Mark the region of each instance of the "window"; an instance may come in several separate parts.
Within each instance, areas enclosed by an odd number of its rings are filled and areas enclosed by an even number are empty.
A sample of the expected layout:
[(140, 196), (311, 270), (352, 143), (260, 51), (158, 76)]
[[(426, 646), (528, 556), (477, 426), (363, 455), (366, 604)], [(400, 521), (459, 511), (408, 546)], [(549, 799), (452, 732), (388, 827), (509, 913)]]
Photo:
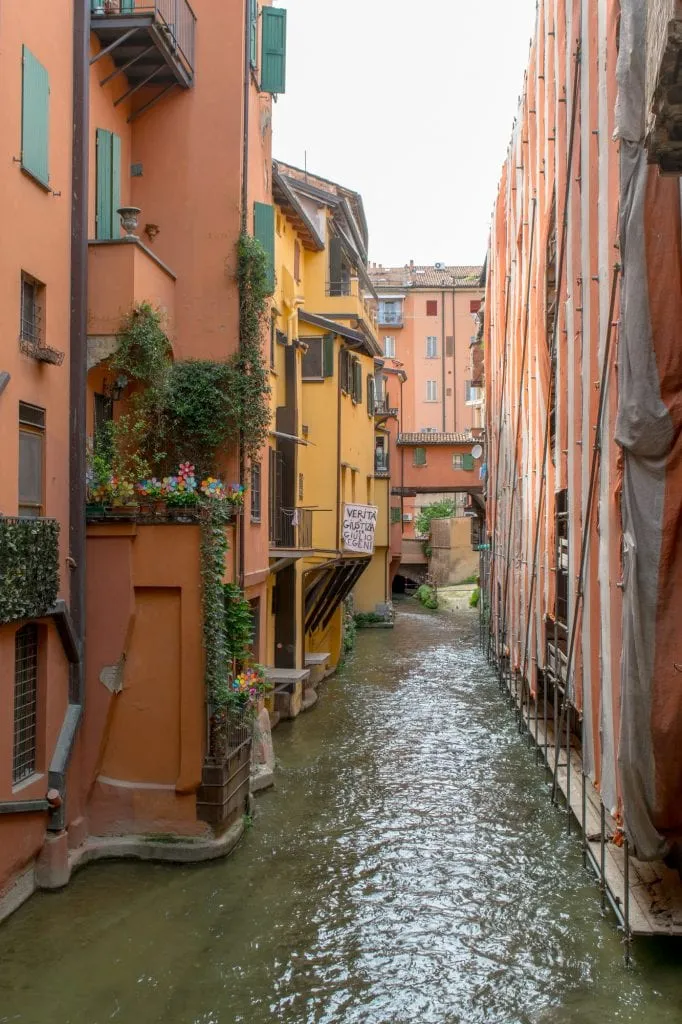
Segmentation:
[(470, 381), (465, 381), (465, 403), (469, 404), (477, 401), (481, 398), (480, 393), (481, 389)]
[(286, 67), (286, 25), (287, 11), (282, 9), (271, 7), (264, 7), (261, 13), (262, 19), (261, 91), (273, 94), (281, 94), (285, 93)]
[(106, 429), (106, 424), (113, 420), (113, 399), (105, 394), (95, 393), (94, 398), (94, 435), (96, 439), (101, 435), (102, 431)]
[(295, 240), (294, 249), (294, 278), (296, 283), (300, 283), (301, 279), (300, 268), (300, 261), (301, 251), (299, 242)]
[(19, 516), (36, 517), (43, 515), (45, 411), (39, 407), (20, 402), (19, 407)]
[(438, 304), (437, 300), (426, 300), (426, 316), (438, 316)]
[(428, 336), (426, 339), (426, 358), (437, 358), (438, 354), (438, 341), (437, 336)]
[(20, 340), (31, 346), (41, 346), (43, 338), (43, 328), (44, 286), (33, 278), (22, 273), (21, 282), (20, 315)]
[(373, 416), (377, 406), (376, 395), (376, 384), (375, 379), (372, 374), (368, 374), (367, 379), (367, 413)]
[(453, 469), (458, 470), (464, 470), (469, 471), (474, 469), (474, 460), (472, 454), (456, 454), (452, 456)]
[(346, 296), (351, 294), (351, 268), (345, 257), (340, 237), (332, 236), (329, 243), (329, 282), (328, 295), (333, 296)]
[(302, 358), (302, 379), (307, 380), (320, 380), (334, 376), (334, 335), (326, 335), (325, 336), (300, 339), (305, 341), (307, 349)]
[(250, 63), (252, 68), (257, 67), (258, 53), (258, 0), (250, 0), (249, 35), (250, 57)]
[(26, 46), (23, 46), (22, 59), (22, 117), (21, 168), (44, 186), (48, 186), (49, 180), (49, 77), (47, 71)]
[(363, 378), (362, 365), (359, 359), (353, 358), (352, 364), (353, 368), (353, 381), (352, 396), (354, 404), (358, 404), (362, 402), (363, 384)]
[(434, 402), (438, 401), (438, 386), (437, 381), (433, 380), (426, 380), (426, 402)]
[(422, 467), (426, 465), (427, 458), (426, 455), (426, 449), (423, 447), (415, 447), (413, 454), (413, 465), (416, 467)]
[(401, 511), (400, 506), (392, 506), (390, 510), (390, 521), (391, 525), (395, 525), (401, 523)]
[(260, 523), (261, 519), (262, 490), (261, 467), (261, 462), (253, 462), (251, 468), (251, 522)]
[(304, 501), (304, 474), (299, 472), (298, 477), (298, 497), (299, 501)]
[(96, 136), (96, 238), (102, 240), (116, 239), (120, 237), (119, 216), (117, 212), (121, 205), (120, 194), (121, 160), (121, 141), (119, 136), (107, 130), (97, 129)]
[(396, 352), (396, 343), (395, 336), (386, 336), (384, 339), (384, 355), (389, 358), (395, 358)]
[(36, 770), (37, 726), (38, 670), (38, 627), (34, 624), (29, 624), (16, 631), (15, 638), (14, 717), (13, 767), (12, 783), (16, 784), (31, 776)]
[(475, 314), (479, 312), (481, 307), (481, 300), (470, 300), (470, 313)]
[(378, 310), (378, 321), (380, 325), (390, 326), (391, 325), (398, 325), (402, 324), (402, 300), (380, 300)]
[(254, 236), (262, 245), (267, 255), (268, 263), (268, 288), (270, 293), (274, 292), (275, 280), (274, 268), (275, 230), (275, 216), (274, 205), (254, 202)]
[(362, 401), (362, 367), (357, 357), (353, 356), (349, 350), (345, 348), (341, 350), (340, 372), (341, 370), (341, 388), (343, 392), (350, 395), (356, 403)]
[(375, 439), (375, 473), (387, 473), (389, 470), (389, 455), (386, 438), (383, 436), (377, 436)]

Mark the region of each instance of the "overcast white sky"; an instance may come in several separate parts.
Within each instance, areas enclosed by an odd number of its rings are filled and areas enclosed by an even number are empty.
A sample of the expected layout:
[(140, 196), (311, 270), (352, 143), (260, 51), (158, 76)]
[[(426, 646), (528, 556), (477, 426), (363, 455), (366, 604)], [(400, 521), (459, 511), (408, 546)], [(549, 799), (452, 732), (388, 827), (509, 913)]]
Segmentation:
[(535, 18), (534, 0), (288, 0), (287, 92), (274, 107), (274, 156), (302, 168), (307, 150), (307, 169), (361, 192), (370, 229), (370, 258), (385, 265), (401, 265), (413, 259), (418, 263), (478, 264), (484, 260), (491, 212), (521, 90)]

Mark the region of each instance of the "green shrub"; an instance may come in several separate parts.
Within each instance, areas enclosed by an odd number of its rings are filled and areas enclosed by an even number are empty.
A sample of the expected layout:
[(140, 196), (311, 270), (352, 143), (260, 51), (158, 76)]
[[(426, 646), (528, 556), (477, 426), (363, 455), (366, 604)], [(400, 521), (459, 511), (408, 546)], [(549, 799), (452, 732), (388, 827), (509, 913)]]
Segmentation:
[(0, 619), (1, 623), (43, 616), (53, 607), (57, 599), (59, 586), (59, 524), (55, 520), (30, 518), (20, 519), (4, 519), (0, 517)]
[(478, 586), (472, 593), (470, 597), (469, 603), (470, 607), (475, 608), (478, 606), (480, 599), (480, 589)]
[(430, 527), (432, 519), (453, 518), (456, 514), (456, 507), (454, 501), (447, 499), (423, 507), (420, 511), (415, 520), (415, 529), (418, 534), (423, 535), (428, 535), (430, 531)]
[(359, 613), (355, 614), (354, 619), (356, 626), (360, 628), (369, 625), (386, 622), (386, 618), (373, 612), (369, 612), (365, 613)]
[(439, 607), (437, 595), (435, 589), (427, 584), (423, 584), (417, 591), (416, 595), (417, 599), (421, 602), (424, 607), (435, 610)]

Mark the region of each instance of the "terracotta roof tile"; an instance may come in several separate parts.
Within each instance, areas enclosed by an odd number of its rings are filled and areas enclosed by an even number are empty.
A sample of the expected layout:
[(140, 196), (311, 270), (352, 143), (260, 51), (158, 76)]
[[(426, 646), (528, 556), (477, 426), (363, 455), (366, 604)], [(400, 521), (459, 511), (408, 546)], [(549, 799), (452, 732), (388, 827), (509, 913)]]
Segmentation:
[(389, 268), (372, 264), (369, 269), (370, 276), (378, 292), (383, 288), (399, 289), (406, 288), (425, 288), (460, 287), (479, 288), (483, 266), (461, 266), (443, 265), (438, 267), (434, 265), (428, 266), (407, 265), (403, 267)]
[(403, 433), (398, 436), (397, 445), (437, 445), (460, 444), (475, 444), (479, 439), (474, 437), (471, 433), (448, 433), (426, 432), (421, 432), (417, 433)]

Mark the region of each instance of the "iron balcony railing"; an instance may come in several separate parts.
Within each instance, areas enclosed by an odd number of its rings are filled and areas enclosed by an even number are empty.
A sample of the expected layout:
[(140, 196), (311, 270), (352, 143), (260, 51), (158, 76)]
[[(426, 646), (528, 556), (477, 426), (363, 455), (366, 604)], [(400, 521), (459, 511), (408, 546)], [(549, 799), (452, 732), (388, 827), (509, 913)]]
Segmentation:
[(376, 398), (374, 405), (374, 414), (377, 416), (397, 416), (398, 412), (397, 407), (391, 406), (389, 397), (382, 398)]
[(153, 15), (155, 20), (163, 29), (166, 34), (169, 45), (179, 55), (190, 71), (194, 72), (195, 54), (196, 16), (187, 0), (91, 0), (91, 13), (93, 17), (109, 18), (113, 17), (130, 18), (139, 15)]
[(269, 539), (272, 547), (294, 550), (306, 550), (312, 548), (312, 509), (294, 509), (282, 507), (271, 513), (269, 525)]
[(402, 326), (403, 322), (403, 315), (402, 311), (392, 310), (383, 310), (379, 307), (378, 316), (378, 322), (379, 326)]

